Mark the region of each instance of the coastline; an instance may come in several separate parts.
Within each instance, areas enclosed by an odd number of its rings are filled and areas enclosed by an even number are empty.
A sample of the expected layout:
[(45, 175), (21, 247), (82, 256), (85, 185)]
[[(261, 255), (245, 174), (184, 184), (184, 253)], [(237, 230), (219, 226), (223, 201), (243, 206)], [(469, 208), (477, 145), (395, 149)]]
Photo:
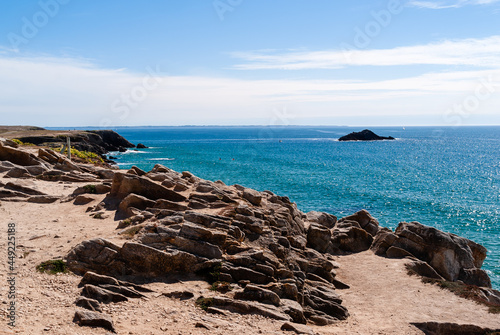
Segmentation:
[[(18, 222), (20, 228), (20, 238), (27, 241), (28, 245), (22, 243), (26, 262), (21, 272), (25, 280), (30, 281), (34, 278), (42, 278), (43, 281), (48, 282), (52, 280), (50, 275), (35, 273), (34, 266), (39, 262), (52, 258), (66, 256), (77, 244), (96, 237), (104, 237), (120, 246), (128, 242), (114, 231), (119, 220), (115, 220), (117, 213), (117, 208), (102, 208), (96, 211), (91, 210), (89, 215), (84, 209), (88, 206), (96, 208), (108, 197), (114, 186), (118, 187), (118, 181), (115, 181), (116, 170), (109, 170), (105, 167), (96, 167), (80, 163), (71, 164), (62, 157), (56, 156), (56, 164), (60, 164), (57, 169), (53, 162), (48, 162), (50, 167), (48, 170), (56, 170), (61, 167), (64, 174), (58, 174), (59, 182), (55, 182), (48, 179), (33, 178), (32, 173), (28, 170), (30, 176), (23, 174), (18, 177), (2, 179), (2, 183), (6, 181), (18, 181), (26, 188), (34, 189), (46, 193), (45, 200), (51, 196), (56, 198), (52, 203), (42, 204), (28, 201), (34, 196), (23, 196), (22, 188), (18, 188), (17, 193), (8, 202), (2, 201), (0, 210), (5, 211), (4, 219)], [(434, 286), (421, 283), (417, 277), (409, 277), (406, 273), (405, 265), (408, 260), (394, 260), (375, 256), (370, 250), (359, 253), (348, 252), (349, 255), (341, 255), (329, 252), (325, 253), (332, 255), (334, 262), (338, 263), (337, 276), (343, 280), (351, 280), (351, 287), (345, 294), (353, 299), (345, 299), (349, 305), (347, 309), (353, 313), (353, 318), (324, 327), (312, 326), (315, 331), (322, 333), (353, 333), (357, 332), (364, 333), (383, 331), (388, 334), (392, 333), (396, 334), (403, 323), (410, 333), (422, 334), (412, 323), (430, 321), (464, 323), (464, 322), (477, 324), (481, 320), (480, 326), (496, 328), (496, 319), (494, 314), (488, 314), (486, 308), (472, 308), (473, 303), (454, 296), (451, 292), (441, 290)], [(416, 289), (409, 292), (416, 295), (422, 290), (428, 293), (419, 300), (422, 309), (411, 312), (405, 309), (400, 305), (395, 303), (379, 315), (377, 315), (380, 311), (372, 310), (373, 315), (365, 315), (367, 306), (362, 300), (368, 293), (372, 298), (377, 297), (386, 303), (391, 298), (386, 293), (402, 299), (408, 299), (408, 292), (404, 292), (403, 288), (410, 283)], [(373, 281), (366, 282), (368, 276), (364, 279), (359, 277), (368, 274), (364, 271), (358, 272), (349, 270), (349, 264), (356, 263), (362, 264), (370, 264), (373, 268), (370, 274), (377, 274), (380, 281), (387, 272), (387, 267), (393, 268), (391, 275), (398, 279), (397, 282), (403, 284), (397, 292), (390, 292), (382, 285), (389, 285), (391, 279), (382, 280), (377, 290), (373, 291)], [(179, 177), (182, 182), (187, 188), (178, 192), (192, 198), (192, 188), (198, 188), (200, 184), (215, 186), (231, 193), (238, 194), (239, 189), (220, 184), (216, 184), (204, 181), (187, 173), (180, 175), (173, 171), (166, 169), (153, 173)], [(53, 295), (53, 288), (58, 292), (70, 292), (73, 299), (78, 291), (75, 284), (79, 278), (73, 275), (64, 274), (56, 277), (61, 279), (57, 285), (48, 289), (49, 296)], [(90, 183), (101, 184), (112, 188), (101, 194), (81, 194), (75, 195), (75, 191)], [(338, 220), (345, 223), (342, 227), (335, 224), (327, 229), (323, 226), (316, 229), (320, 234), (324, 234), (326, 229), (331, 234), (335, 228), (340, 229), (361, 233), (362, 227), (358, 227), (354, 224), (346, 225), (351, 220)], [(309, 222), (309, 226), (305, 225), (306, 231), (302, 232), (307, 241), (311, 232), (311, 223), (314, 228), (323, 221), (318, 219), (303, 217), (306, 213), (302, 213), (295, 208), (294, 212), (299, 220), (308, 220), (304, 223)], [(55, 326), (49, 326), (55, 333), (63, 333), (75, 327), (67, 318)], [(56, 296), (64, 301), (64, 308), (55, 309), (60, 312), (64, 310), (63, 314), (68, 315), (75, 309), (66, 297), (57, 292)], [(280, 323), (259, 318), (255, 321), (274, 331), (278, 331)], [(393, 320), (390, 326), (386, 325), (389, 312), (400, 317), (413, 317), (416, 319)], [(137, 169), (128, 173), (135, 179), (142, 180), (147, 173)], [(262, 207), (260, 203), (256, 205), (246, 198), (242, 200), (237, 197), (237, 202), (244, 201), (253, 211)], [(128, 321), (121, 321), (119, 327), (120, 331), (136, 327)], [(129, 207), (124, 207), (127, 216), (133, 217), (144, 214), (133, 209), (127, 213)], [(144, 187), (135, 189), (136, 193), (146, 192), (142, 196), (151, 201), (151, 196)], [(79, 198), (88, 197), (88, 205), (77, 205), (73, 203)], [(38, 148), (22, 147), (18, 151), (32, 152), (36, 156)], [(307, 248), (317, 249), (322, 249), (324, 247), (310, 240)], [(198, 331), (191, 320), (184, 319), (186, 328), (193, 327), (191, 331)], [(57, 224), (66, 220), (71, 221), (70, 228), (64, 229)], [(67, 243), (61, 243), (61, 247), (53, 245), (52, 240), (62, 239), (68, 239)], [(35, 288), (23, 287), (29, 294), (25, 294), (23, 299), (32, 294), (36, 295)], [(120, 313), (128, 314), (127, 310), (130, 306), (125, 307), (120, 304), (120, 310), (117, 314), (119, 318)], [(418, 311), (428, 316), (433, 315), (430, 319), (414, 317)], [(266, 204), (273, 196), (261, 194), (260, 196)], [(279, 197), (278, 200), (282, 202), (285, 207), (294, 205)], [(78, 227), (85, 233), (74, 235), (74, 229)], [(29, 236), (35, 228), (41, 230), (40, 234)], [(30, 219), (36, 217), (42, 222), (39, 226)], [(147, 226), (147, 218), (140, 225), (141, 230)], [(200, 199), (207, 201), (210, 197), (201, 198), (198, 194), (197, 202), (202, 203)], [(2, 177), (11, 172), (12, 168), (2, 172)], [(435, 297), (442, 295), (442, 299), (433, 299), (429, 301), (429, 297)], [(459, 309), (454, 311), (458, 314), (452, 314), (453, 307), (458, 305)], [(249, 199), (253, 199), (251, 190), (247, 190)], [(464, 318), (463, 311), (468, 310), (470, 315)], [(184, 204), (189, 208), (194, 209), (189, 201)], [(203, 213), (208, 211), (209, 206), (199, 210)], [(155, 322), (151, 329), (162, 327)], [(141, 310), (140, 305), (133, 305), (136, 311)], [(196, 312), (198, 318), (203, 318), (204, 314)], [(110, 174), (104, 171), (113, 171), (113, 179)], [(106, 310), (114, 315), (113, 308)], [(154, 179), (150, 179), (152, 183), (159, 185)], [(21, 207), (25, 207), (25, 213), (21, 212)], [(168, 301), (174, 305), (179, 305), (174, 301)], [(369, 324), (364, 324), (370, 320), (376, 320)], [(41, 326), (40, 319), (35, 325)], [(186, 305), (194, 308), (193, 301), (191, 305)], [(425, 305), (426, 301), (433, 306)], [(203, 292), (207, 295), (207, 287)], [(30, 314), (25, 317), (32, 319)], [(103, 212), (96, 218), (98, 212)], [(208, 323), (216, 322), (210, 319)], [(344, 293), (340, 289), (341, 297)], [(443, 314), (436, 318), (436, 314)], [(175, 187), (181, 184), (176, 182)], [(364, 237), (369, 239), (365, 232)], [(400, 313), (394, 314), (398, 309)], [(76, 180), (70, 180), (76, 176)], [(148, 202), (142, 198), (142, 202)], [(166, 290), (163, 286), (160, 290)], [(123, 201), (126, 196), (119, 200)], [(123, 224), (123, 220), (118, 224)], [(247, 229), (244, 225), (242, 229)], [(197, 285), (202, 285), (198, 281)], [(371, 287), (372, 292), (368, 292)], [(469, 311), (474, 309), (474, 313)], [(373, 222), (372, 218), (368, 221)], [(446, 309), (447, 313), (442, 312)], [(154, 286), (159, 284), (150, 284)], [(157, 176), (153, 178), (161, 178)], [(40, 308), (39, 304), (36, 308)]]

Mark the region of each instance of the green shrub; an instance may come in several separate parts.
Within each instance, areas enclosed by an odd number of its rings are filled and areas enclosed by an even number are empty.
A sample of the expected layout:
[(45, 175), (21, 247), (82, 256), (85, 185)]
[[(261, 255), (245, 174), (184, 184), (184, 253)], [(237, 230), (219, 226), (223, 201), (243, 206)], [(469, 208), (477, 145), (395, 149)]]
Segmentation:
[(66, 263), (62, 260), (51, 260), (40, 263), (36, 268), (39, 272), (46, 273), (54, 274), (59, 273), (64, 273), (68, 272)]
[(23, 142), (18, 139), (13, 139), (11, 140), (19, 145), (26, 146), (36, 146), (32, 143), (26, 142)]
[(88, 184), (90, 185), (85, 185), (84, 188), (87, 194), (88, 193), (95, 194), (97, 193), (96, 186), (97, 185)]
[(219, 292), (223, 293), (227, 293), (227, 292), (232, 290), (230, 283), (221, 281), (216, 281), (211, 285), (210, 290)]
[(196, 300), (196, 305), (202, 309), (206, 311), (207, 309), (213, 305), (213, 298), (205, 298), (202, 296)]

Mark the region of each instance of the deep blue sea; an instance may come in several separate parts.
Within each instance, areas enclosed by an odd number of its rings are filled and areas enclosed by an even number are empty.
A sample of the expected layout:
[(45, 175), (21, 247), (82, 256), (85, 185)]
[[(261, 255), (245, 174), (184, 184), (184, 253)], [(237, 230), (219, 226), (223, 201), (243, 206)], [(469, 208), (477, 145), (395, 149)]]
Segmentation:
[(262, 191), (267, 190), (290, 197), (302, 211), (318, 210), (328, 212), (340, 217), (351, 214), (361, 209), (367, 209), (382, 225), (393, 229), (402, 221), (415, 221), (474, 240), (488, 248), (488, 256), (483, 266), (488, 272), (496, 289), (500, 289), (500, 127), (406, 127), (370, 128), (378, 135), (396, 137), (397, 141), (355, 142), (338, 142), (339, 137), (363, 128), (310, 126), (312, 127), (162, 127), (122, 128), (114, 129), (134, 144), (143, 143), (151, 148), (114, 155), (121, 169), (135, 165), (147, 171), (159, 163), (178, 171), (189, 171), (202, 178), (210, 180), (221, 180), (227, 184), (239, 184)]

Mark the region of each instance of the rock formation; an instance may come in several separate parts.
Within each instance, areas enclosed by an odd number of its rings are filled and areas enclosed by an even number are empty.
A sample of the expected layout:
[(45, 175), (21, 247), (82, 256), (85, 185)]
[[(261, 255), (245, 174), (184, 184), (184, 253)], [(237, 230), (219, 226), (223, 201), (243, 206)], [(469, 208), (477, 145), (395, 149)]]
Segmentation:
[(360, 132), (353, 132), (347, 135), (343, 136), (339, 138), (339, 141), (368, 141), (387, 140), (395, 140), (395, 138), (391, 137), (392, 136), (386, 137), (378, 136), (378, 135), (367, 129), (364, 130)]

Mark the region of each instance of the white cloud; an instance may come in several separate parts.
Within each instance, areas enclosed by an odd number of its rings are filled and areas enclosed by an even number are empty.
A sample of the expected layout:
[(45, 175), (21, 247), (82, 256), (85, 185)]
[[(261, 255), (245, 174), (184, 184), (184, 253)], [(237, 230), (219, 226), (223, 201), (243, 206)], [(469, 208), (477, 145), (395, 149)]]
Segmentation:
[(247, 53), (237, 52), (231, 55), (236, 58), (241, 59), (243, 63), (235, 65), (234, 69), (247, 70), (275, 69), (292, 70), (317, 69), (336, 69), (351, 66), (387, 66), (410, 65), (434, 65), (457, 66), (498, 67), (500, 63), (500, 35), (479, 39), (449, 40), (422, 45), (399, 47), (387, 49), (364, 50), (346, 47), (341, 50), (330, 50), (324, 51), (268, 53), (258, 52), (251, 52)]
[[(432, 73), (392, 80), (251, 80), (228, 78), (193, 76), (162, 76), (157, 78), (160, 83), (156, 88), (148, 91), (146, 96), (124, 112), (123, 96), (130, 96), (134, 89), (144, 87), (145, 78), (151, 79), (145, 70), (143, 75), (124, 70), (102, 69), (80, 60), (45, 58), (10, 58), (0, 57), (0, 124), (20, 124), (80, 126), (100, 125), (103, 120), (108, 120), (110, 125), (237, 124), (250, 123), (268, 124), (273, 117), (273, 111), (276, 107), (285, 106), (299, 118), (337, 118), (342, 116), (357, 117), (365, 115), (441, 115), (454, 103), (459, 103), (478, 88), (481, 78), (493, 78), (498, 91), (500, 87), (500, 70), (480, 70)], [(500, 104), (498, 97), (492, 96), (479, 111), (483, 114), (497, 114)], [(122, 109), (115, 108), (117, 103)]]
[(500, 1), (500, 0), (458, 0), (436, 1), (421, 1), (415, 0), (408, 3), (408, 5), (422, 8), (435, 9), (458, 8), (469, 5), (486, 5), (495, 3)]

